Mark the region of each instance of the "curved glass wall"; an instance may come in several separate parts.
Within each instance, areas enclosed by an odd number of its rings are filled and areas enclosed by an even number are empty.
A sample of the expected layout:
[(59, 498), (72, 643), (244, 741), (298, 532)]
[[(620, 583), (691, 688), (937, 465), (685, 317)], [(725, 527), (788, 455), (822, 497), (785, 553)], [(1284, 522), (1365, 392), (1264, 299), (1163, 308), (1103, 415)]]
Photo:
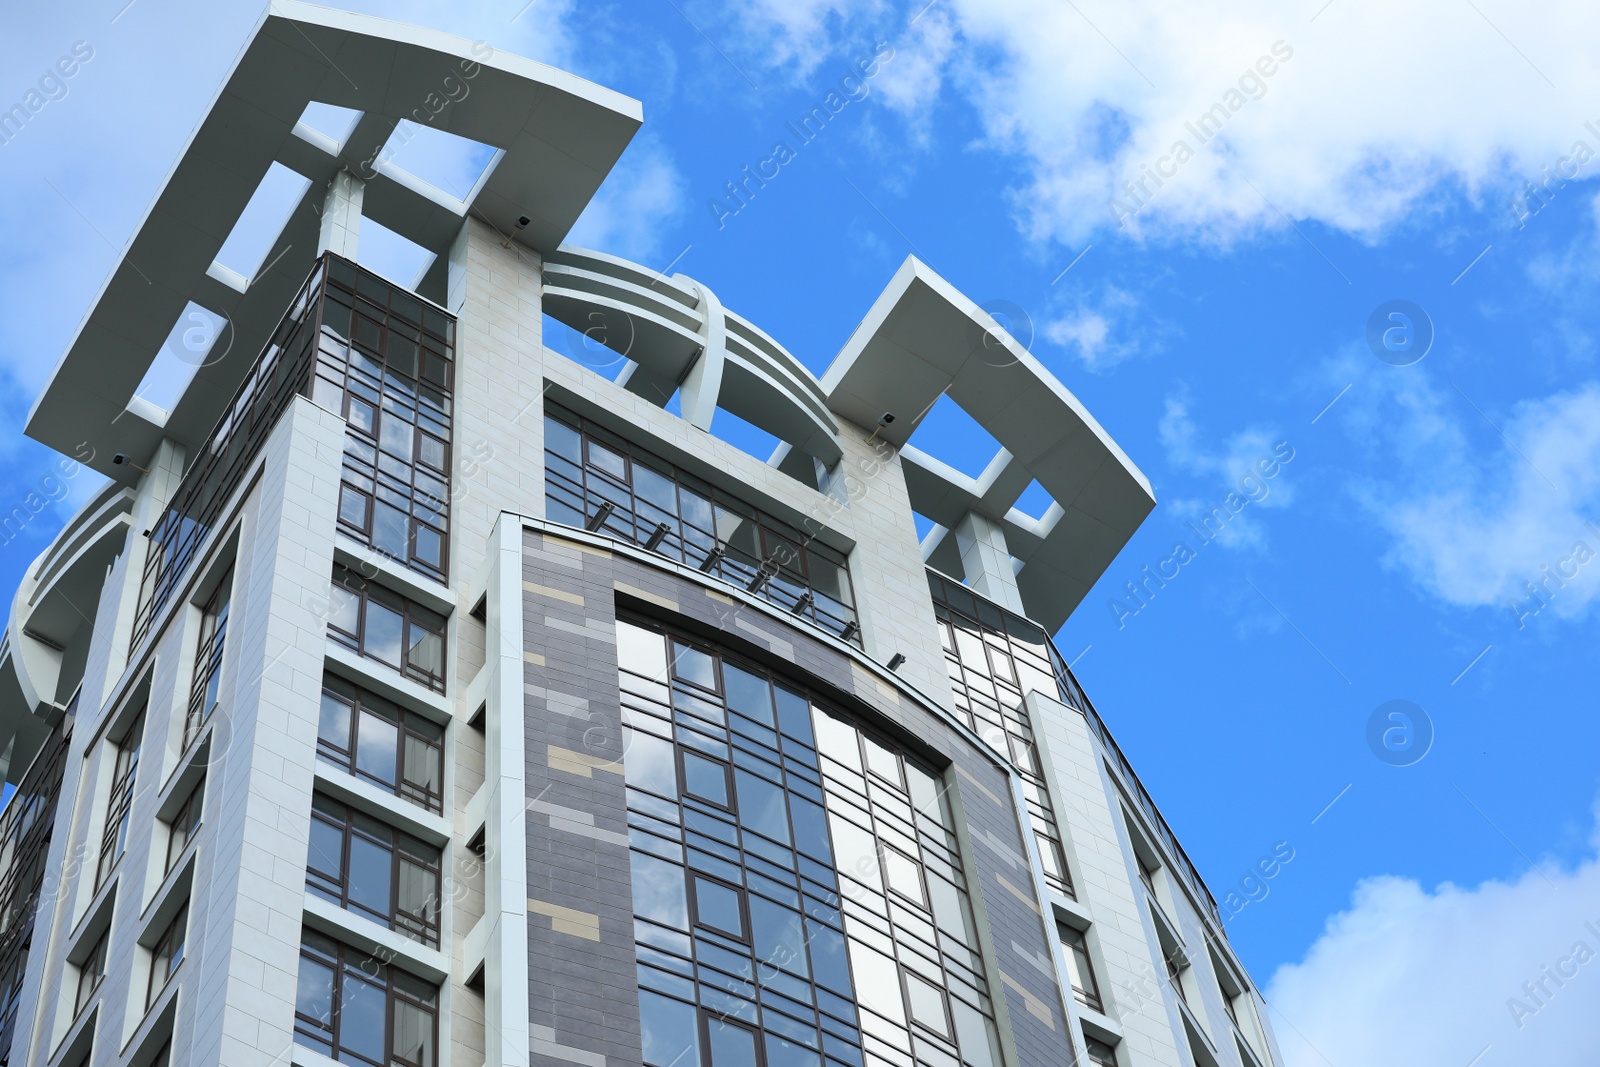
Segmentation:
[(942, 778), (801, 688), (715, 649), (648, 623), (620, 622), (617, 627), (642, 1024), (646, 1064), (656, 1067), (993, 1067), (998, 1062), (993, 1019)]

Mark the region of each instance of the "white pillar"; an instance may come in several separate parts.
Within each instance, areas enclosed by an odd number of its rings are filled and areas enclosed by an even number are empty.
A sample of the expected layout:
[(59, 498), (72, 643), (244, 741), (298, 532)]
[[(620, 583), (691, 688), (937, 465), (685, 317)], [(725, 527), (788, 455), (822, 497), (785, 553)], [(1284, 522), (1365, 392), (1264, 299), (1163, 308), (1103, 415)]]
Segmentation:
[(697, 282), (690, 282), (699, 293), (699, 309), (702, 319), (700, 334), (703, 341), (702, 351), (680, 385), (680, 405), (683, 418), (700, 429), (709, 431), (720, 391), (726, 351), (726, 322), (721, 302), (708, 288)]
[(365, 183), (346, 169), (340, 169), (329, 184), (322, 207), (318, 251), (318, 256), (330, 251), (349, 260), (356, 260)]
[(1019, 614), (1024, 614), (1012, 559), (1007, 547), (1002, 527), (992, 519), (970, 510), (953, 529), (966, 583), (979, 593)]

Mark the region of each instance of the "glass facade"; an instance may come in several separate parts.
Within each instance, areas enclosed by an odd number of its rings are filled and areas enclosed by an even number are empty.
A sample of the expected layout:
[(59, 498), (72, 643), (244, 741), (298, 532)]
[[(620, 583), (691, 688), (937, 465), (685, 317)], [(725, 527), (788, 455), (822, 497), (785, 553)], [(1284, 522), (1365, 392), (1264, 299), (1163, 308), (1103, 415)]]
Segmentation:
[(1008, 759), (1020, 774), (1045, 877), (1052, 890), (1076, 898), (1024, 698), (1032, 690), (1060, 697), (1061, 691), (1054, 674), (1048, 637), (1040, 627), (973, 594), (963, 586), (929, 570), (928, 579), (958, 713), (983, 740)]
[(346, 439), (339, 507), (340, 532), (442, 582), (447, 574), (449, 525), (448, 512), (451, 441), (454, 319), (415, 295), (345, 261), (331, 257), (322, 301), (320, 338), (311, 399), (346, 417)]
[(621, 621), (618, 636), (641, 1012), (646, 1063), (654, 1067), (863, 1067), (867, 1065), (992, 1067), (997, 1062), (992, 1017), (940, 777), (836, 711), (819, 706), (808, 692), (750, 664), (648, 624)]
[(545, 424), (547, 517), (552, 521), (599, 532), (639, 545), (747, 589), (832, 634), (859, 644), (860, 638), (846, 556), (566, 410), (547, 403)]
[(382, 662), (439, 693), (445, 690), (444, 651), (446, 617), (336, 564), (333, 572), (328, 620), (329, 636), (363, 656)]
[(297, 394), (346, 417), (347, 427), (339, 510), (339, 531), (441, 582), (447, 579), (454, 319), (439, 308), (348, 261), (328, 253), (315, 268), (183, 478), (170, 507), (151, 530), (130, 655), (179, 586), (263, 444)]
[(442, 812), (443, 746), (444, 730), (440, 725), (335, 676), (325, 674), (318, 728), (318, 758), (433, 812)]
[(373, 957), (309, 930), (302, 933), (296, 1001), (295, 1031), (297, 1042), (341, 1062), (374, 1067), (432, 1067), (437, 1057), (438, 990), (430, 983), (377, 957)]
[(372, 920), (411, 939), (436, 948), (439, 942), (441, 856), (440, 850), (319, 793), (313, 797), (306, 881), (308, 890), (346, 910)]

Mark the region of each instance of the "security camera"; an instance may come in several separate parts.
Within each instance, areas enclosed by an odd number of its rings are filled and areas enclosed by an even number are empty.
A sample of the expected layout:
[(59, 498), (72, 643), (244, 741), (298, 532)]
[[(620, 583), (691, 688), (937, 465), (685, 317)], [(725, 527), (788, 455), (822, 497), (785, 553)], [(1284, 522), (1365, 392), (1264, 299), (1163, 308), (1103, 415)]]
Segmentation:
[(518, 216), (517, 227), (519, 229), (527, 227), (531, 221), (530, 217), (524, 215)]
[(112, 461), (114, 465), (123, 465), (127, 463), (128, 459), (127, 454), (119, 452), (114, 455)]
[(887, 426), (893, 423), (896, 417), (892, 412), (886, 412), (880, 416), (879, 424), (883, 426)]

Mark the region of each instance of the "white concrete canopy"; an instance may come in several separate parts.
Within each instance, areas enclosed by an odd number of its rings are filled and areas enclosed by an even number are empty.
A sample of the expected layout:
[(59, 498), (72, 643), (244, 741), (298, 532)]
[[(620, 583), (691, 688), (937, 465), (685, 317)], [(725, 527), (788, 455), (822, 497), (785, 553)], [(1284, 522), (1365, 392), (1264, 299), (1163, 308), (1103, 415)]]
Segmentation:
[[(205, 439), (308, 273), (317, 250), (324, 187), (343, 169), (365, 181), (362, 215), (437, 254), (418, 291), (442, 303), (446, 299), (448, 251), (469, 211), (541, 254), (557, 248), (643, 121), (639, 102), (559, 70), (448, 34), (288, 0), (273, 0), (94, 301), (28, 418), (27, 434), (68, 455), (94, 454), (88, 465), (118, 478), (129, 478), (131, 468), (110, 463), (118, 451), (144, 466), (163, 435), (193, 448)], [(124, 409), (189, 300), (232, 322), (162, 428)], [(498, 149), (488, 172), (463, 202), (377, 157), (400, 121), (408, 119)], [(253, 280), (214, 265), (217, 254), (274, 160), (314, 182), (271, 248), (270, 267)], [(363, 113), (341, 144), (298, 121), (313, 100)]]
[[(1003, 447), (979, 479), (970, 478), (912, 447), (903, 448), (904, 471), (912, 508), (948, 531), (974, 511), (1001, 526), (1009, 553), (1022, 562), (1016, 578), (1027, 615), (1052, 632), (1062, 624), (1156, 504), (1148, 480), (1072, 394), (984, 311), (916, 258), (909, 256), (821, 379), (831, 411), (861, 426), (879, 426), (882, 438), (903, 447), (941, 393), (947, 394)], [(931, 564), (955, 574), (962, 573), (955, 541), (939, 530), (924, 547)], [(1013, 506), (1035, 479), (1055, 501), (1042, 519), (1033, 519)]]

